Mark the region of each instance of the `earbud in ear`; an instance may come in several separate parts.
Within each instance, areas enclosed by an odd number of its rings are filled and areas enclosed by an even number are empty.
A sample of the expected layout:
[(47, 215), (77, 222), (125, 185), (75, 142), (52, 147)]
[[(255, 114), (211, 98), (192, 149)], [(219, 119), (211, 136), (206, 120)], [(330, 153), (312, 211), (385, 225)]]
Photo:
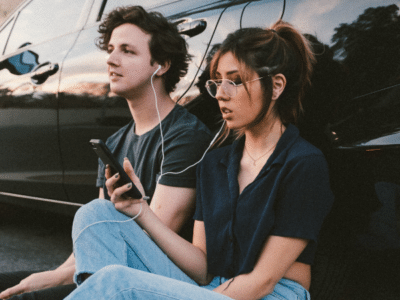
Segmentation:
[(155, 76), (158, 71), (162, 68), (161, 65), (158, 65), (158, 67), (156, 71), (154, 72), (152, 76)]

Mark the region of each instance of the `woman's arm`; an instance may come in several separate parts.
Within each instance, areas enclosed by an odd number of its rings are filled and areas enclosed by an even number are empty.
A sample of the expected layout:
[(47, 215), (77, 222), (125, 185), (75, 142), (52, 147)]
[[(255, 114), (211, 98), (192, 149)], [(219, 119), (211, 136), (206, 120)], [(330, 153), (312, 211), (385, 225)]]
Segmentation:
[[(153, 240), (181, 270), (194, 280), (200, 284), (205, 284), (209, 282), (209, 277), (207, 273), (207, 260), (206, 253), (204, 223), (196, 221), (194, 228), (193, 245), (181, 237), (167, 225), (160, 218), (150, 207), (147, 202), (141, 199), (134, 199), (123, 196), (124, 193), (130, 189), (129, 185), (125, 185), (121, 187), (117, 187), (118, 176), (110, 176), (106, 169), (106, 175), (107, 179), (106, 184), (110, 199), (114, 204), (116, 209), (121, 212), (130, 217), (137, 216), (135, 220), (139, 226), (141, 226)], [(144, 196), (144, 191), (139, 179), (135, 174), (129, 160), (124, 160), (124, 168), (126, 172)], [(175, 190), (175, 194), (177, 198), (181, 198), (188, 197), (193, 194), (187, 192), (186, 189)]]
[(275, 286), (290, 268), (305, 248), (308, 242), (307, 240), (288, 237), (274, 236), (270, 236), (267, 240), (263, 248), (260, 256), (252, 272), (238, 276), (233, 279), (226, 282), (214, 290), (215, 291), (228, 296), (234, 299), (259, 299), (264, 297), (273, 291)]
[(178, 267), (199, 284), (204, 285), (208, 284), (213, 277), (207, 273), (207, 257), (205, 247), (205, 240), (204, 223), (199, 221), (195, 221), (193, 239), (193, 244), (192, 244), (184, 239), (164, 225), (151, 210), (146, 210), (146, 213), (137, 219), (137, 223), (147, 232), (156, 243)]

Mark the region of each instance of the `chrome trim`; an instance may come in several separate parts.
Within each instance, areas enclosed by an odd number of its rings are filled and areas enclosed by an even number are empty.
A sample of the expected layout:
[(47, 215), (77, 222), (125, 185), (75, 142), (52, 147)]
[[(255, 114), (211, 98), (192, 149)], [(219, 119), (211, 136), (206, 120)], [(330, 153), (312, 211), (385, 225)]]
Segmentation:
[(0, 192), (0, 196), (1, 195), (12, 197), (21, 198), (39, 201), (48, 202), (52, 203), (68, 205), (82, 207), (84, 204), (69, 202), (57, 200), (42, 198), (16, 194), (4, 192)]

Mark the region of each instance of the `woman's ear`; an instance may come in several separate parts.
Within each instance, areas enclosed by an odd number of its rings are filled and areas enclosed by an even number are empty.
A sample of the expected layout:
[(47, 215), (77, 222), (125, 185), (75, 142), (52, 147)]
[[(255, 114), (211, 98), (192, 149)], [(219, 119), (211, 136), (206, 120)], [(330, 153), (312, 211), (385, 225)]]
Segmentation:
[(161, 76), (166, 73), (169, 69), (171, 65), (171, 62), (169, 61), (164, 62), (163, 64), (159, 64), (160, 67), (156, 74), (157, 76)]
[(276, 101), (283, 92), (286, 86), (286, 77), (282, 74), (280, 73), (273, 76), (272, 77), (272, 85), (273, 89), (272, 98), (273, 101)]

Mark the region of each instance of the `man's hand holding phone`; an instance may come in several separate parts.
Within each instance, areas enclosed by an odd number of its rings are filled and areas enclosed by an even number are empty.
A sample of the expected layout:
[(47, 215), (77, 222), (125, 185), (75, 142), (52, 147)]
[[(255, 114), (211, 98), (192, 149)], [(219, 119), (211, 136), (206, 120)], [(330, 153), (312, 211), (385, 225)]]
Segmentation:
[(120, 173), (112, 174), (111, 167), (107, 166), (105, 174), (107, 179), (106, 184), (107, 190), (111, 200), (114, 204), (115, 208), (122, 213), (130, 217), (133, 217), (139, 214), (143, 215), (147, 209), (150, 209), (148, 203), (143, 198), (139, 199), (135, 199), (126, 195), (128, 191), (133, 188), (133, 183), (143, 196), (145, 195), (143, 187), (139, 179), (136, 175), (131, 164), (127, 158), (125, 158), (123, 164), (123, 168), (126, 173), (133, 182), (121, 186), (118, 183)]

